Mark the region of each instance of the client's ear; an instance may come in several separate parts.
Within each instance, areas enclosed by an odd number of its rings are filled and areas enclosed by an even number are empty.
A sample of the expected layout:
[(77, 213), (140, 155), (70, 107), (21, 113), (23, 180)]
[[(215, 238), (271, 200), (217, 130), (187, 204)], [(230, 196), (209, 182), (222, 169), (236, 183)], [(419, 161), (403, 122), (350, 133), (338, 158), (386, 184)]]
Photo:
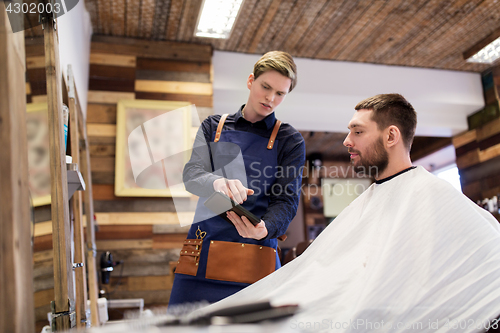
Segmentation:
[(387, 135), (387, 139), (386, 143), (388, 148), (395, 146), (401, 139), (401, 133), (398, 127), (394, 125), (392, 125), (388, 127), (386, 131)]

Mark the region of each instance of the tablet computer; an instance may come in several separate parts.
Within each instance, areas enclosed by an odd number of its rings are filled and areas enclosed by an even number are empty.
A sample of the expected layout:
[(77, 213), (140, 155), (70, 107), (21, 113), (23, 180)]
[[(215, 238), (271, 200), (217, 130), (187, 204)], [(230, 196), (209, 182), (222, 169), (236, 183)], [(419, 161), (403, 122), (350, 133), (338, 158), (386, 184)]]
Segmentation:
[(232, 224), (232, 223), (227, 216), (226, 212), (230, 210), (234, 212), (239, 216), (245, 216), (254, 226), (261, 222), (259, 218), (245, 208), (234, 201), (224, 194), (220, 192), (215, 192), (205, 201), (204, 205), (218, 215), (227, 221)]

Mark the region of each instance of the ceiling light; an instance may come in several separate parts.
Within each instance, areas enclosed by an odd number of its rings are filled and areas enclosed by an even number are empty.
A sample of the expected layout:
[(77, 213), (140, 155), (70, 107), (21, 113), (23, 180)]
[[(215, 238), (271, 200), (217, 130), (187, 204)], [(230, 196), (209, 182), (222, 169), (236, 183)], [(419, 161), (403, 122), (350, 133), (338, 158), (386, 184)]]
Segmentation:
[(195, 33), (195, 37), (220, 38), (224, 39), (229, 37), (234, 23), (241, 7), (243, 0), (204, 0)]
[(500, 29), (498, 29), (467, 51), (463, 53), (464, 58), (467, 62), (491, 64), (500, 58)]
[(467, 62), (486, 63), (492, 63), (499, 58), (500, 58), (500, 37), (495, 40), (482, 49), (477, 53), (473, 56), (468, 59), (467, 58)]

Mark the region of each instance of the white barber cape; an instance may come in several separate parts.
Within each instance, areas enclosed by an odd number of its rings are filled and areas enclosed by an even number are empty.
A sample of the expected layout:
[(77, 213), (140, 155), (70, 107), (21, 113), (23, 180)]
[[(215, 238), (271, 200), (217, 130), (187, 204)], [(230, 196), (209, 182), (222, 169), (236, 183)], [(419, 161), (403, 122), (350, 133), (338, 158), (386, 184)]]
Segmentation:
[(344, 332), (482, 332), (490, 320), (500, 315), (500, 229), (498, 221), (446, 182), (429, 173), (423, 167), (417, 167), (381, 184), (373, 184), (344, 210), (320, 235), (302, 255), (265, 278), (206, 309), (212, 310), (237, 304), (269, 299), (273, 305), (298, 304), (302, 310), (288, 320), (285, 331)]

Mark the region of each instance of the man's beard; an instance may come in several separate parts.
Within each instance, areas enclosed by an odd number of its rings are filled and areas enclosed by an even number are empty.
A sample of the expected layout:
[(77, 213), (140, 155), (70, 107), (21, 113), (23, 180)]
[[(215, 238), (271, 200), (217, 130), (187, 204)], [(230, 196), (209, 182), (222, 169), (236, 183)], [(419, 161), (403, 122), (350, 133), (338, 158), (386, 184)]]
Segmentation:
[(377, 141), (373, 143), (372, 147), (366, 150), (366, 157), (363, 157), (359, 151), (353, 150), (349, 150), (349, 152), (353, 152), (358, 154), (359, 158), (359, 162), (355, 166), (353, 160), (350, 161), (354, 166), (354, 172), (367, 175), (371, 177), (378, 178), (378, 175), (384, 172), (388, 165), (388, 154), (384, 147), (383, 142), (381, 136)]

